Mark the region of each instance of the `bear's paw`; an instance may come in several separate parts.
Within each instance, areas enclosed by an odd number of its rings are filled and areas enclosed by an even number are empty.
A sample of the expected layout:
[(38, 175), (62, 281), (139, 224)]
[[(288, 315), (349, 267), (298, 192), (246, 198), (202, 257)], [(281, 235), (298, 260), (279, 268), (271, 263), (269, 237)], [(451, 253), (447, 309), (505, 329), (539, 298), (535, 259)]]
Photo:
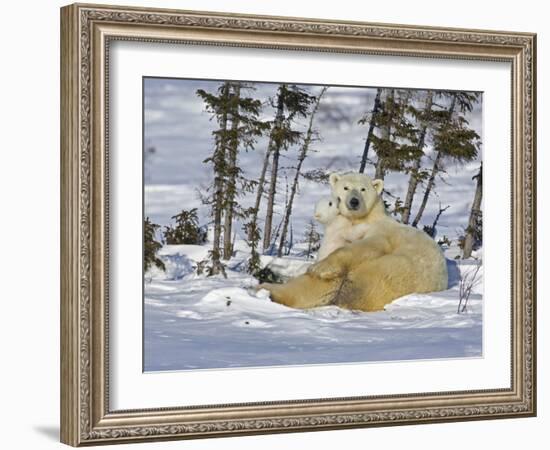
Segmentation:
[(325, 280), (331, 280), (340, 277), (344, 274), (344, 270), (342, 266), (332, 264), (328, 258), (325, 258), (317, 263), (310, 266), (307, 272), (312, 276)]

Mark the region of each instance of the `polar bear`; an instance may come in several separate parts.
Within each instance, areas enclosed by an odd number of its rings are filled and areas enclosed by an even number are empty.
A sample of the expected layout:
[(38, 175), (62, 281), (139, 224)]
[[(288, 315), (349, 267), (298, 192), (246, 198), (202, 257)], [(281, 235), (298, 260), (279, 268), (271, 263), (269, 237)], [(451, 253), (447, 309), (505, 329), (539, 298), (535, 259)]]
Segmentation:
[(336, 305), (353, 310), (378, 311), (394, 300), (407, 294), (440, 291), (447, 288), (448, 280), (446, 261), (438, 245), (424, 232), (407, 225), (400, 224), (387, 214), (380, 195), (383, 188), (383, 180), (372, 180), (368, 175), (356, 173), (330, 175), (331, 194), (339, 200), (338, 205), (340, 214), (351, 221), (353, 225), (362, 224), (369, 225), (365, 238), (344, 245), (310, 267), (307, 273), (294, 278), (283, 284), (261, 284), (258, 289), (267, 289), (273, 301), (295, 308), (309, 308), (327, 305)]
[(365, 237), (368, 226), (367, 224), (361, 224), (353, 225), (350, 219), (340, 214), (338, 206), (339, 202), (337, 197), (328, 197), (320, 200), (316, 205), (314, 215), (315, 219), (324, 226), (324, 232), (320, 247), (317, 256), (318, 261), (324, 258), (347, 243), (352, 242)]

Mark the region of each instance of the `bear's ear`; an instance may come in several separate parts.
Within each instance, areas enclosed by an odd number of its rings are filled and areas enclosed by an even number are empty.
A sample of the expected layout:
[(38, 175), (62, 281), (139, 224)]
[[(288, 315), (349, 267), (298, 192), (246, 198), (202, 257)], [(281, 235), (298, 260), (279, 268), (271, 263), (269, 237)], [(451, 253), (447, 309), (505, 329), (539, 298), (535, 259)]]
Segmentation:
[(376, 179), (372, 181), (372, 184), (375, 189), (377, 193), (377, 194), (381, 194), (381, 193), (383, 189), (383, 184), (384, 184), (383, 180), (379, 179)]
[(337, 182), (339, 181), (340, 177), (337, 173), (333, 173), (329, 176), (329, 180), (331, 187), (334, 187)]

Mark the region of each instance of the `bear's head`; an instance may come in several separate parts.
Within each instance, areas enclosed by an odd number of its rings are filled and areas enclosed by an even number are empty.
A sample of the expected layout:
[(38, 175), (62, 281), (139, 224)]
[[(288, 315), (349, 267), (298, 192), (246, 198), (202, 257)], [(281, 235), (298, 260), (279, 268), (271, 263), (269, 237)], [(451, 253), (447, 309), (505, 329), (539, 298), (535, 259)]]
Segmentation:
[(332, 173), (329, 179), (332, 190), (332, 195), (339, 200), (339, 210), (342, 215), (351, 219), (360, 219), (368, 215), (379, 200), (379, 196), (383, 189), (383, 181), (378, 179), (372, 180), (369, 176), (359, 173), (350, 173), (342, 174)]
[(333, 221), (334, 218), (339, 215), (338, 199), (334, 197), (328, 197), (322, 199), (316, 204), (314, 216), (317, 221), (322, 224), (327, 224)]

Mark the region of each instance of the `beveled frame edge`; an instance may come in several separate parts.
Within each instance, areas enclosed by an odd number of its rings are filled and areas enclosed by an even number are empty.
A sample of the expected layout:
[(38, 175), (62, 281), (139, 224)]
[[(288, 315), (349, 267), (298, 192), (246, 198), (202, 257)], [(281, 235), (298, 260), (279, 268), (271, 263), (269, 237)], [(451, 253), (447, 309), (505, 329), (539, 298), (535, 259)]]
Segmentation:
[[(378, 24), (280, 17), (75, 4), (61, 9), (61, 373), (61, 441), (74, 446), (121, 442), (299, 431), (527, 416), (536, 415), (535, 307), (536, 215), (535, 130), (536, 34)], [(509, 61), (513, 71), (512, 102), (513, 212), (512, 385), (509, 390), (497, 390), (343, 399), (277, 402), (139, 411), (108, 411), (107, 314), (106, 289), (108, 285), (107, 260), (106, 209), (108, 205), (105, 138), (108, 132), (105, 107), (106, 91), (105, 69), (108, 44), (110, 39), (129, 39), (164, 42), (197, 42), (228, 45), (362, 53)]]

